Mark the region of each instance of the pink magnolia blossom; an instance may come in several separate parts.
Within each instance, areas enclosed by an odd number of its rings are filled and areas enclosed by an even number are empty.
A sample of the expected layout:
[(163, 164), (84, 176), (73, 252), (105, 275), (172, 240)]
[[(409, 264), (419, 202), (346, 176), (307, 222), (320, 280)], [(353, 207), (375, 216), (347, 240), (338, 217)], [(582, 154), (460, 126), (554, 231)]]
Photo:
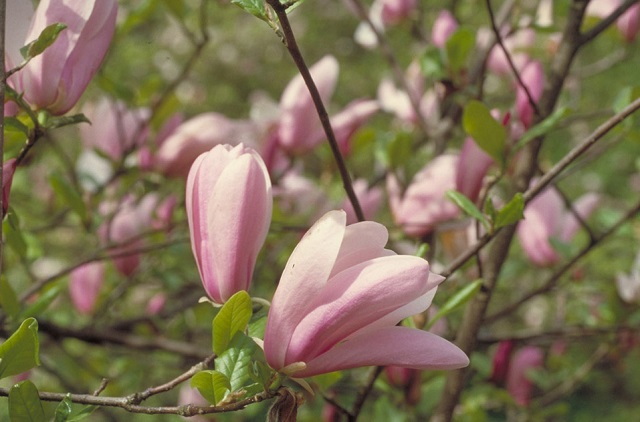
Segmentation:
[(506, 386), (507, 390), (514, 399), (517, 404), (521, 406), (528, 406), (532, 396), (534, 385), (527, 373), (534, 369), (542, 367), (544, 360), (544, 353), (541, 348), (533, 346), (525, 346), (517, 351), (512, 358), (510, 363), (506, 381)]
[(503, 385), (506, 381), (513, 350), (515, 346), (514, 340), (506, 340), (499, 343), (493, 358), (492, 368), (492, 372), (489, 380), (498, 385)]
[(483, 185), (484, 177), (493, 163), (493, 159), (479, 147), (472, 138), (466, 138), (460, 153), (459, 162), (456, 173), (456, 189), (475, 202), (479, 195)]
[(170, 137), (184, 121), (184, 117), (183, 114), (178, 112), (173, 114), (172, 116), (165, 121), (153, 138), (153, 145), (149, 142), (145, 143), (138, 151), (138, 156), (140, 168), (147, 171), (152, 170), (155, 166), (156, 162), (155, 155), (156, 152), (168, 137)]
[(416, 8), (418, 4), (418, 0), (375, 0), (380, 2), (382, 6), (381, 9), (381, 15), (382, 23), (386, 26), (390, 26), (398, 23), (408, 18)]
[(165, 305), (167, 300), (167, 295), (161, 292), (152, 296), (149, 300), (146, 307), (146, 311), (148, 315), (156, 315), (161, 312)]
[(391, 209), (395, 223), (401, 227), (405, 233), (411, 236), (422, 236), (431, 232), (438, 223), (459, 217), (460, 212), (457, 206), (445, 196), (446, 192), (455, 189), (456, 173), (459, 157), (451, 153), (437, 157), (415, 175), (411, 183), (402, 196), (400, 184), (392, 173), (387, 178), (387, 188)]
[(198, 156), (208, 151), (217, 145), (230, 143), (234, 145), (241, 143), (247, 144), (252, 143), (256, 136), (256, 129), (250, 121), (232, 120), (219, 113), (211, 112), (201, 114), (186, 121), (179, 126), (163, 141), (154, 158), (156, 168), (166, 175), (174, 177), (186, 177), (192, 165)]
[[(371, 22), (377, 31), (383, 33), (387, 27), (396, 25), (409, 18), (418, 6), (418, 0), (374, 0), (369, 11), (369, 22)], [(373, 48), (377, 46), (378, 42), (377, 37), (375, 33), (368, 22), (361, 22), (357, 28), (354, 37), (357, 43), (366, 48)]]
[(635, 258), (630, 274), (625, 274), (620, 272), (616, 276), (616, 285), (619, 296), (624, 301), (628, 303), (632, 303), (640, 301), (640, 252)]
[(156, 220), (155, 212), (159, 202), (159, 198), (156, 194), (152, 193), (143, 197), (140, 201), (136, 202), (131, 198), (126, 199), (110, 220), (106, 221), (99, 230), (99, 234), (104, 244), (113, 245), (109, 252), (114, 255), (113, 262), (115, 267), (123, 275), (130, 276), (137, 270), (140, 263), (140, 253), (135, 251), (144, 245), (139, 235), (152, 228)]
[[(353, 182), (353, 187), (363, 212), (365, 219), (372, 220), (374, 216), (382, 204), (383, 192), (381, 188), (377, 187), (370, 187), (365, 179), (358, 179)], [(347, 214), (347, 224), (352, 224), (357, 222), (357, 218), (353, 206), (348, 198), (345, 198), (342, 204), (342, 209), (344, 209)]]
[[(573, 214), (564, 208), (563, 200), (554, 188), (547, 188), (529, 202), (524, 211), (524, 219), (518, 225), (517, 232), (524, 252), (533, 263), (540, 266), (547, 266), (556, 263), (560, 258), (550, 242), (550, 238), (554, 237), (566, 244), (574, 237), (580, 226), (579, 222)], [(583, 220), (590, 215), (599, 201), (599, 196), (594, 193), (588, 193), (574, 202), (574, 209)]]
[[(115, 30), (117, 7), (117, 0), (41, 0), (31, 21), (31, 25), (23, 41), (19, 47), (35, 40), (46, 27), (55, 23), (64, 23), (67, 27), (59, 35), (56, 41), (40, 55), (35, 57), (20, 71), (10, 78), (9, 82), (20, 92), (24, 92), (24, 100), (37, 109), (46, 109), (56, 115), (64, 114), (75, 105), (99, 67), (109, 46)], [(9, 50), (8, 65), (13, 66), (18, 65), (23, 60), (16, 54), (17, 48), (13, 47)]]
[(103, 283), (104, 279), (105, 270), (103, 262), (99, 261), (85, 264), (73, 270), (70, 275), (69, 287), (69, 291), (72, 302), (77, 311), (83, 314), (89, 314), (93, 311)]
[(237, 292), (249, 288), (257, 255), (266, 237), (271, 219), (272, 205), (271, 183), (266, 167), (257, 152), (240, 144), (234, 147), (227, 145), (218, 145), (198, 157), (191, 168), (187, 179), (186, 196), (187, 215), (190, 231), (192, 248), (204, 287), (210, 298), (217, 303), (223, 303)]
[(634, 41), (640, 29), (640, 4), (636, 3), (629, 8), (622, 16), (620, 16), (616, 22), (617, 27), (619, 31), (627, 42), (631, 42)]
[[(324, 138), (320, 121), (310, 94), (302, 77), (299, 73), (287, 85), (282, 95), (280, 102), (281, 115), (278, 128), (278, 139), (282, 148), (291, 153), (304, 153), (314, 148)], [(339, 65), (334, 56), (325, 56), (310, 68), (311, 75), (325, 105), (334, 92), (337, 82), (339, 70)]]
[(12, 184), (14, 174), (17, 166), (15, 157), (3, 163), (3, 167), (2, 174), (3, 178), (2, 183), (2, 197), (3, 203), (2, 208), (3, 216), (6, 215), (9, 206), (10, 192)]
[(372, 365), (392, 365), (422, 369), (452, 369), (466, 366), (469, 360), (462, 351), (444, 339), (428, 332), (395, 325), (402, 319), (425, 310), (429, 306), (442, 277), (429, 272), (429, 264), (423, 259), (413, 256), (402, 256), (384, 248), (388, 237), (386, 227), (374, 222), (363, 222), (346, 226), (346, 214), (342, 211), (330, 211), (313, 225), (296, 247), (289, 259), (275, 293), (268, 317), (264, 340), (265, 357), (270, 366), (281, 373), (296, 377), (306, 377), (334, 371)]
[(82, 139), (87, 148), (93, 148), (108, 156), (115, 161), (123, 159), (127, 153), (131, 152), (143, 145), (148, 135), (147, 123), (151, 112), (147, 109), (128, 109), (125, 104), (120, 101), (115, 101), (103, 98), (96, 103), (86, 104), (81, 111), (90, 119), (91, 124), (81, 124), (79, 128)]
[[(512, 59), (517, 70), (521, 72), (525, 66), (529, 63), (530, 59), (528, 50), (534, 46), (536, 37), (536, 33), (533, 29), (527, 28), (525, 29), (520, 29), (504, 38), (504, 43)], [(499, 45), (495, 45), (492, 49), (487, 59), (487, 67), (494, 73), (500, 75), (511, 75), (512, 71), (507, 58), (502, 49)]]
[(446, 43), (449, 38), (458, 28), (458, 24), (454, 16), (447, 10), (442, 10), (439, 14), (434, 23), (432, 29), (431, 38), (433, 45), (439, 48), (444, 48)]
[(301, 214), (308, 218), (315, 220), (328, 211), (330, 206), (330, 202), (324, 190), (314, 181), (302, 175), (300, 169), (294, 168), (285, 173), (278, 181), (278, 185), (274, 186), (273, 193), (281, 210), (289, 214), (299, 215)]
[[(544, 73), (542, 65), (539, 61), (532, 61), (525, 66), (520, 75), (522, 81), (529, 91), (534, 102), (537, 104), (542, 94), (544, 82)], [(533, 122), (534, 110), (523, 87), (518, 84), (516, 92), (516, 108), (518, 116), (525, 128), (529, 128)]]
[[(380, 107), (378, 101), (362, 99), (358, 99), (350, 103), (341, 111), (330, 119), (336, 140), (340, 151), (345, 155), (349, 154), (351, 150), (350, 142), (353, 135), (369, 118), (379, 111)], [(326, 138), (322, 130), (322, 139)]]

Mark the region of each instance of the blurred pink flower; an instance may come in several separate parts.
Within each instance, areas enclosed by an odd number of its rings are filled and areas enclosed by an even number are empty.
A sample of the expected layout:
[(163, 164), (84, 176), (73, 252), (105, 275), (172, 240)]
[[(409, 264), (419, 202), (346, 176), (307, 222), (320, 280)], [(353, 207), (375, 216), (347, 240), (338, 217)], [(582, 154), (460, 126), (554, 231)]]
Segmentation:
[(541, 348), (532, 346), (525, 346), (517, 351), (512, 358), (510, 363), (506, 381), (506, 387), (508, 391), (514, 399), (517, 404), (521, 406), (528, 406), (532, 397), (534, 385), (527, 373), (532, 370), (543, 366), (544, 360), (544, 353)]
[(459, 163), (456, 172), (456, 189), (474, 202), (476, 202), (483, 186), (484, 178), (493, 163), (493, 159), (481, 149), (472, 138), (468, 137), (465, 140), (459, 156)]
[(85, 146), (99, 151), (116, 161), (123, 159), (127, 154), (142, 146), (148, 136), (148, 120), (150, 116), (150, 111), (144, 108), (138, 109), (128, 109), (126, 105), (120, 101), (116, 101), (103, 97), (98, 102), (84, 105), (82, 110), (92, 123), (79, 125), (80, 134)]
[[(525, 66), (520, 75), (523, 83), (528, 89), (533, 101), (537, 104), (542, 94), (544, 82), (544, 73), (542, 65), (539, 61), (532, 61)], [(525, 128), (529, 128), (533, 122), (534, 110), (530, 103), (525, 90), (518, 84), (516, 91), (516, 108), (518, 116)]]
[(268, 317), (264, 340), (265, 357), (270, 366), (281, 373), (296, 377), (305, 377), (357, 367), (373, 365), (392, 365), (422, 369), (452, 369), (467, 366), (467, 356), (453, 344), (428, 332), (395, 325), (402, 319), (425, 310), (431, 303), (442, 277), (429, 272), (429, 264), (423, 259), (413, 256), (400, 256), (384, 248), (388, 237), (387, 229), (378, 223), (364, 222), (346, 226), (346, 214), (342, 211), (330, 211), (313, 225), (296, 247), (289, 259), (273, 299)]
[[(404, 20), (408, 19), (418, 6), (418, 0), (374, 0), (369, 11), (369, 20), (378, 32), (384, 33), (385, 28), (396, 25)], [(377, 46), (378, 42), (376, 35), (369, 23), (364, 21), (359, 24), (354, 35), (354, 38), (356, 42), (366, 48), (373, 48)]]
[(196, 159), (188, 175), (186, 191), (186, 205), (192, 248), (204, 287), (210, 298), (217, 303), (223, 303), (238, 291), (249, 289), (257, 255), (265, 240), (271, 220), (272, 206), (271, 182), (266, 167), (257, 152), (240, 144), (234, 147), (227, 145), (218, 145)]
[[(379, 187), (370, 187), (365, 179), (358, 179), (353, 182), (353, 186), (356, 196), (358, 199), (366, 220), (372, 220), (382, 204), (383, 194), (383, 190)], [(357, 222), (357, 218), (353, 207), (349, 199), (346, 197), (342, 204), (342, 209), (347, 213), (347, 224), (352, 224)]]
[[(207, 407), (211, 404), (199, 393), (197, 389), (192, 388), (186, 383), (181, 386), (179, 390), (178, 405), (182, 406), (190, 404), (197, 406)], [(204, 422), (213, 420), (214, 418), (203, 415), (199, 415), (183, 419), (193, 422)]]
[(69, 291), (72, 302), (78, 312), (84, 314), (91, 314), (94, 308), (102, 286), (103, 285), (105, 270), (103, 262), (98, 261), (82, 265), (73, 270), (70, 274)]
[[(530, 61), (528, 50), (534, 46), (536, 37), (535, 31), (529, 27), (524, 29), (519, 29), (514, 33), (507, 36), (504, 33), (509, 31), (503, 31), (503, 41), (506, 48), (517, 70), (521, 73), (523, 69)], [(512, 71), (507, 58), (502, 49), (499, 45), (495, 45), (492, 49), (487, 59), (487, 66), (489, 70), (498, 75), (511, 75)]]
[(640, 4), (636, 3), (629, 8), (623, 15), (619, 17), (616, 23), (618, 29), (623, 36), (626, 41), (630, 42), (634, 41), (637, 35), (640, 28)]
[(164, 307), (166, 303), (167, 298), (164, 293), (157, 293), (150, 298), (147, 304), (146, 311), (148, 315), (156, 315), (161, 312)]
[[(31, 21), (31, 25), (23, 41), (11, 40), (22, 45), (10, 47), (7, 61), (10, 67), (22, 63), (22, 59), (17, 53), (19, 48), (36, 39), (45, 27), (55, 23), (64, 23), (67, 27), (59, 35), (56, 41), (41, 54), (32, 59), (25, 67), (10, 78), (9, 83), (13, 85), (18, 92), (23, 92), (25, 101), (37, 109), (46, 109), (55, 115), (64, 114), (73, 107), (98, 69), (106, 53), (114, 33), (117, 13), (117, 0), (41, 0)], [(29, 2), (20, 0), (21, 4)]]
[(395, 223), (402, 228), (405, 233), (411, 236), (422, 236), (431, 232), (438, 223), (459, 217), (460, 212), (457, 206), (445, 196), (446, 192), (455, 189), (456, 173), (459, 157), (451, 154), (445, 154), (437, 157), (415, 175), (402, 196), (400, 185), (394, 174), (389, 174), (387, 178), (387, 189), (391, 209)]
[(638, 253), (631, 268), (631, 272), (627, 274), (621, 272), (616, 275), (616, 285), (619, 296), (624, 301), (628, 303), (640, 302), (640, 253)]
[[(553, 265), (560, 258), (550, 242), (550, 238), (554, 237), (566, 244), (574, 237), (580, 226), (579, 222), (573, 214), (564, 208), (564, 202), (555, 188), (551, 187), (544, 190), (528, 203), (524, 211), (524, 219), (518, 225), (517, 232), (524, 252), (535, 265), (544, 266)], [(575, 201), (573, 205), (575, 210), (581, 218), (586, 219), (596, 207), (600, 197), (594, 193), (587, 193)]]
[(381, 17), (383, 25), (387, 27), (398, 23), (410, 16), (416, 8), (418, 4), (418, 0), (374, 0), (380, 2), (382, 6), (381, 9)]
[(454, 16), (447, 10), (442, 10), (439, 14), (434, 23), (432, 29), (431, 38), (433, 45), (439, 48), (444, 48), (446, 43), (449, 38), (458, 28), (458, 24)]
[(153, 138), (153, 145), (150, 145), (150, 142), (145, 143), (138, 151), (138, 156), (140, 168), (148, 171), (153, 169), (155, 165), (155, 153), (169, 136), (171, 136), (184, 121), (184, 116), (180, 113), (174, 113), (171, 117), (166, 120)]
[(301, 215), (312, 218), (314, 221), (330, 209), (330, 202), (324, 190), (314, 181), (302, 175), (299, 169), (295, 168), (288, 171), (278, 180), (278, 184), (273, 189), (273, 194), (281, 210), (288, 214)]
[(506, 340), (498, 343), (497, 349), (494, 355), (492, 365), (492, 372), (489, 380), (497, 385), (502, 386), (506, 381), (512, 354), (515, 344), (513, 340)]
[(201, 114), (190, 119), (178, 126), (161, 144), (154, 158), (156, 168), (164, 174), (173, 177), (186, 177), (192, 165), (198, 156), (217, 145), (224, 144), (236, 145), (240, 143), (251, 145), (257, 136), (256, 128), (250, 121), (236, 120), (230, 119), (219, 113), (210, 112)]
[(10, 194), (13, 178), (16, 168), (16, 159), (12, 158), (3, 163), (2, 177), (3, 175), (2, 186), (2, 198), (3, 202), (2, 211), (3, 212), (2, 216), (6, 215), (9, 206)]
[[(335, 115), (330, 119), (336, 140), (340, 150), (343, 155), (349, 154), (351, 150), (351, 139), (356, 131), (372, 116), (380, 109), (378, 101), (362, 99), (358, 99), (347, 105), (342, 111)], [(322, 139), (326, 138), (323, 130), (321, 135)]]
[(115, 267), (122, 275), (129, 276), (136, 271), (140, 263), (140, 253), (135, 251), (144, 245), (139, 235), (152, 228), (156, 217), (155, 213), (159, 202), (159, 197), (154, 193), (146, 195), (136, 203), (131, 197), (124, 200), (111, 219), (106, 221), (99, 229), (99, 234), (104, 245), (113, 245), (108, 252), (114, 256), (113, 261)]
[[(278, 137), (280, 145), (289, 153), (303, 153), (312, 149), (325, 138), (321, 128), (321, 124), (312, 99), (307, 87), (301, 75), (297, 74), (289, 83), (284, 90), (280, 102), (281, 114), (278, 129)], [(335, 89), (337, 82), (339, 70), (339, 65), (334, 56), (325, 56), (310, 68), (311, 75), (324, 103), (327, 104)]]

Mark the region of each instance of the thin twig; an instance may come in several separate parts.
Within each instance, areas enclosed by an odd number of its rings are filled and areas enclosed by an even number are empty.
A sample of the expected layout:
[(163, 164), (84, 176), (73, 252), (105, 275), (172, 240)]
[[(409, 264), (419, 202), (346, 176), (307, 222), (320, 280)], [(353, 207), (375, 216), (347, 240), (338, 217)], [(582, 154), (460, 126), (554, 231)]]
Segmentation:
[(332, 127), (330, 122), (329, 117), (318, 90), (298, 46), (286, 12), (287, 6), (283, 5), (277, 0), (267, 0), (267, 3), (272, 7), (276, 14), (280, 23), (284, 37), (283, 41), (298, 69), (309, 91), (326, 135), (342, 179), (344, 188), (357, 216), (358, 221), (364, 221), (365, 219), (363, 212), (357, 197), (353, 188), (352, 181), (341, 153)]
[(598, 22), (595, 26), (585, 33), (580, 36), (580, 45), (584, 45), (594, 39), (604, 31), (632, 6), (638, 2), (638, 0), (627, 0), (615, 9), (610, 15)]

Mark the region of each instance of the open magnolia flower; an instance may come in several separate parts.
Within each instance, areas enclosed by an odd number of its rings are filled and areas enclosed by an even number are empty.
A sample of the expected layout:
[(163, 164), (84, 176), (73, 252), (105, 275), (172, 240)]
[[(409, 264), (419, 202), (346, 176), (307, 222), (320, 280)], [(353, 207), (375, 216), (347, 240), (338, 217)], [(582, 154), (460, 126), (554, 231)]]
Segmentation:
[(357, 367), (373, 365), (391, 365), (421, 369), (453, 369), (466, 366), (469, 361), (466, 355), (453, 344), (429, 332), (395, 325), (404, 318), (421, 312), (428, 308), (443, 277), (430, 273), (427, 261), (415, 256), (398, 255), (384, 248), (388, 238), (386, 227), (374, 222), (363, 222), (346, 226), (346, 213), (342, 211), (330, 211), (314, 224), (294, 250), (285, 268), (271, 305), (264, 338), (265, 357), (270, 366), (281, 373), (300, 378)]

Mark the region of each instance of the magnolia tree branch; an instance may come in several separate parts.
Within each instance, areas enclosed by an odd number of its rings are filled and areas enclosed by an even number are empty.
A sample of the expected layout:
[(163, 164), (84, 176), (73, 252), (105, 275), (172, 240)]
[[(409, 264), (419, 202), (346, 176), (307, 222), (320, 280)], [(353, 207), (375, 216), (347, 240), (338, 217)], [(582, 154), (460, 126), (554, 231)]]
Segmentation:
[(322, 101), (322, 99), (298, 46), (286, 12), (287, 6), (283, 5), (277, 0), (266, 0), (276, 13), (282, 29), (284, 43), (299, 71), (308, 89), (313, 101), (320, 120), (326, 135), (342, 179), (344, 188), (357, 216), (358, 221), (364, 221), (365, 219), (362, 209), (354, 190), (351, 178), (341, 153), (326, 109)]
[(584, 33), (580, 36), (580, 45), (584, 45), (591, 41), (599, 35), (618, 19), (622, 14), (627, 11), (630, 7), (639, 2), (638, 0), (627, 0), (620, 5), (608, 16), (600, 21), (592, 28), (588, 31)]
[[(484, 268), (484, 275), (482, 288), (467, 307), (456, 338), (456, 344), (470, 356), (475, 349), (478, 333), (482, 325), (485, 314), (501, 270), (507, 256), (515, 231), (515, 224), (503, 229), (494, 238)], [(587, 0), (574, 0), (572, 2), (558, 52), (551, 66), (548, 79), (539, 103), (540, 114), (535, 116), (534, 124), (550, 115), (554, 108), (574, 58), (580, 46), (580, 28), (588, 2)], [(450, 372), (447, 377), (443, 394), (438, 407), (432, 418), (434, 422), (450, 421), (464, 386), (469, 368)], [(544, 137), (540, 137), (527, 144), (522, 150), (515, 169), (512, 186), (513, 192), (525, 192), (537, 167), (537, 159)]]
[(565, 340), (580, 339), (587, 337), (605, 336), (613, 334), (636, 332), (640, 329), (639, 325), (635, 324), (633, 325), (622, 325), (599, 327), (586, 327), (580, 326), (566, 327), (559, 329), (546, 331), (530, 330), (502, 335), (497, 335), (484, 337), (480, 337), (478, 341), (483, 344), (493, 344), (509, 340), (525, 343), (533, 342), (538, 343), (546, 343), (550, 344), (559, 339)]
[[(0, 57), (5, 57), (5, 29), (6, 7), (6, 0), (0, 0)], [(0, 118), (0, 187), (3, 187), (3, 177), (4, 161), (2, 157), (4, 157), (4, 112)], [(6, 82), (5, 77), (5, 70), (4, 66), (0, 66), (0, 104), (3, 104), (4, 109), (5, 91)], [(4, 193), (0, 194), (0, 222), (4, 221)], [(3, 274), (3, 269), (2, 262), (4, 261), (3, 254), (4, 241), (0, 241), (0, 276)], [(0, 226), (0, 240), (4, 238), (3, 230)]]
[(522, 305), (534, 297), (548, 292), (555, 288), (561, 277), (581, 259), (594, 249), (597, 245), (615, 233), (621, 227), (633, 218), (637, 216), (640, 211), (640, 201), (631, 208), (612, 226), (605, 232), (599, 235), (594, 236), (588, 246), (583, 249), (575, 256), (570, 260), (565, 263), (552, 274), (545, 283), (527, 293), (519, 299), (485, 318), (485, 324), (492, 324), (498, 320), (510, 315)]

